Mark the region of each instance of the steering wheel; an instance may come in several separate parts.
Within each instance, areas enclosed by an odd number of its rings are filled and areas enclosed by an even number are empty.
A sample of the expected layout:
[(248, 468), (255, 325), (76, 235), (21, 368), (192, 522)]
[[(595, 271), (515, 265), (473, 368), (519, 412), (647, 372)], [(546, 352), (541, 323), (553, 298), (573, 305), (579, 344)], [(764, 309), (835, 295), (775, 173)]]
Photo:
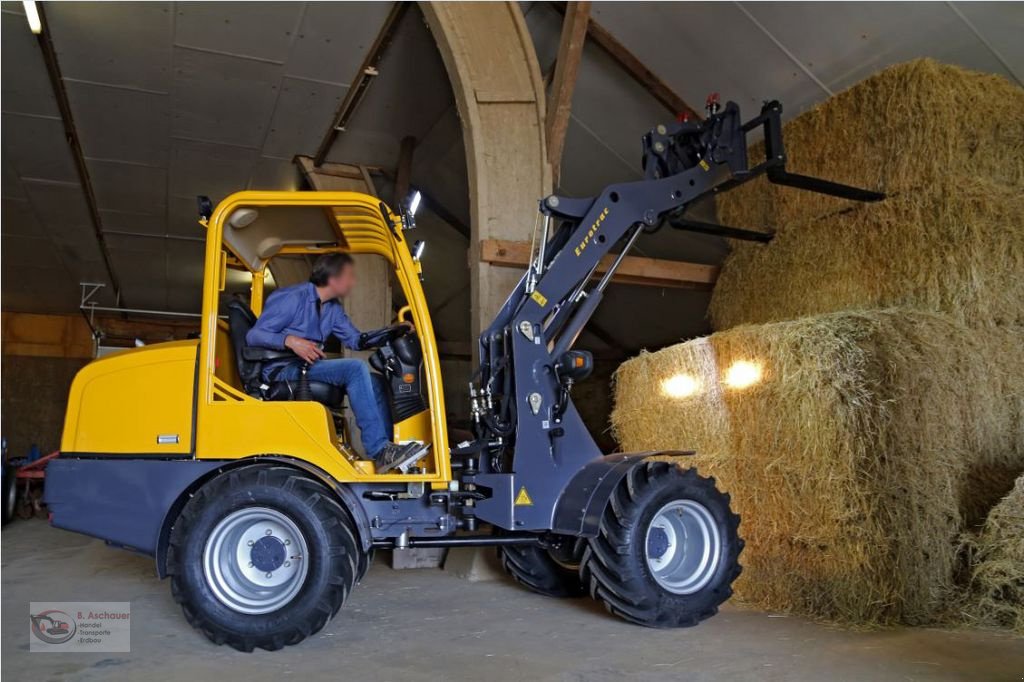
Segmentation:
[(405, 335), (411, 332), (408, 326), (401, 324), (391, 326), (363, 333), (360, 339), (360, 344), (364, 349), (377, 348)]

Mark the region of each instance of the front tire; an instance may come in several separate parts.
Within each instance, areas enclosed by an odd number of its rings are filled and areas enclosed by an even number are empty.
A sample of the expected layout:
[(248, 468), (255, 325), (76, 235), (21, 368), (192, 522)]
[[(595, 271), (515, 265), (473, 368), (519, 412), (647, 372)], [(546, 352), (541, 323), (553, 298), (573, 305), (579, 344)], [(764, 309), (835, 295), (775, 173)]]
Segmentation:
[(367, 560), (356, 539), (349, 517), (324, 486), (289, 467), (255, 466), (229, 472), (203, 486), (185, 506), (171, 533), (167, 567), (172, 579), (172, 595), (180, 603), (188, 622), (213, 641), (248, 653), (255, 648), (274, 650), (299, 642), (323, 628), (347, 598)]
[(682, 469), (668, 462), (654, 461), (635, 466), (615, 491), (603, 515), (598, 536), (589, 541), (582, 559), (581, 574), (593, 598), (603, 603), (608, 611), (632, 623), (652, 627), (690, 627), (717, 613), (718, 607), (732, 595), (731, 585), (742, 571), (738, 559), (744, 543), (738, 536), (739, 516), (730, 511), (729, 496), (716, 489), (714, 479), (701, 477), (694, 469)]

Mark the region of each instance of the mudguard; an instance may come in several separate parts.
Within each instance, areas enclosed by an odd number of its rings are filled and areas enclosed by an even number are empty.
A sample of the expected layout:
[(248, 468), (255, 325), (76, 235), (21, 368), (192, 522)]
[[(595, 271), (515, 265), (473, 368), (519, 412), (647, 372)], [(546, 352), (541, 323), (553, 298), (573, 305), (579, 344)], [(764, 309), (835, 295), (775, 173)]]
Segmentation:
[(647, 451), (636, 453), (619, 453), (606, 456), (590, 462), (577, 473), (563, 491), (557, 503), (553, 518), (553, 532), (572, 536), (593, 537), (597, 535), (602, 514), (614, 490), (631, 469), (651, 457), (684, 457), (694, 455), (695, 451)]
[(110, 544), (156, 556), (160, 544), (161, 530), (170, 511), (202, 480), (222, 466), (222, 462), (187, 459), (150, 459), (115, 456), (80, 458), (62, 456), (51, 461), (47, 468), (44, 501), (50, 512), (51, 526), (100, 538)]
[[(337, 495), (342, 506), (350, 512), (358, 529), (360, 542), (364, 550), (370, 548), (371, 540), (369, 522), (358, 500), (348, 487), (333, 481), (327, 474), (315, 466), (300, 460), (279, 456), (264, 456), (237, 460), (229, 460), (217, 461), (216, 474), (220, 474), (246, 467), (270, 464), (278, 464), (302, 470), (323, 483)], [(156, 561), (157, 574), (161, 579), (166, 577), (166, 559), (170, 535), (174, 522), (193, 493), (212, 478), (212, 474), (197, 478), (180, 494), (173, 504), (169, 506), (162, 520), (158, 541), (153, 553)]]
[(333, 481), (325, 472), (310, 464), (290, 458), (270, 456), (232, 460), (166, 459), (100, 456), (87, 458), (61, 457), (54, 460), (48, 466), (44, 501), (50, 510), (52, 526), (100, 538), (109, 544), (154, 556), (158, 577), (166, 577), (166, 552), (171, 529), (181, 510), (195, 491), (213, 477), (238, 468), (271, 463), (303, 470), (335, 492), (339, 501), (352, 515), (363, 549), (369, 549), (372, 539), (369, 520), (359, 500), (348, 486)]

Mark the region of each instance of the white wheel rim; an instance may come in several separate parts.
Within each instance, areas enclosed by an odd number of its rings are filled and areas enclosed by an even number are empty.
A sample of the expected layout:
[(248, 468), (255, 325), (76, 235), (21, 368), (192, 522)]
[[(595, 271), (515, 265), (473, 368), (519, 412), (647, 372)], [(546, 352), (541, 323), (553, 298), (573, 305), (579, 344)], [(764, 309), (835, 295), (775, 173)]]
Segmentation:
[(721, 560), (722, 543), (718, 528), (710, 511), (703, 505), (692, 500), (676, 500), (665, 505), (653, 516), (646, 533), (644, 550), (647, 566), (653, 578), (664, 589), (675, 594), (692, 594), (706, 587), (713, 578)]
[(203, 553), (203, 568), (207, 584), (220, 602), (235, 611), (246, 614), (265, 614), (281, 608), (294, 599), (304, 584), (308, 571), (308, 549), (305, 537), (294, 522), (282, 512), (267, 507), (249, 507), (231, 513), (219, 522), (208, 538)]

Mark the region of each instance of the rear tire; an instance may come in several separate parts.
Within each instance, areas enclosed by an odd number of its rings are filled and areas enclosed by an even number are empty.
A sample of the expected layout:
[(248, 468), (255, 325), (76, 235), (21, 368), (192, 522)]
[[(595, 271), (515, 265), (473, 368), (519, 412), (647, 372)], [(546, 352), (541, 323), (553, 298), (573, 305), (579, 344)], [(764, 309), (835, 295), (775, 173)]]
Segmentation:
[(739, 516), (730, 511), (729, 496), (716, 489), (714, 479), (701, 477), (694, 469), (682, 469), (668, 462), (656, 461), (635, 466), (614, 492), (603, 515), (598, 536), (589, 541), (582, 560), (581, 574), (593, 598), (603, 603), (609, 612), (635, 624), (662, 628), (692, 626), (717, 613), (718, 607), (732, 595), (731, 585), (742, 571), (738, 559), (744, 543), (738, 536)]
[(227, 472), (202, 487), (186, 505), (172, 530), (168, 555), (173, 597), (180, 603), (188, 622), (217, 644), (226, 644), (240, 651), (250, 652), (257, 647), (272, 651), (299, 642), (322, 629), (344, 603), (368, 560), (356, 539), (349, 516), (323, 485), (288, 467), (255, 466)]
[[(565, 538), (566, 546), (558, 552), (534, 545), (508, 545), (498, 547), (498, 556), (506, 572), (515, 580), (532, 591), (546, 596), (560, 598), (570, 598), (583, 596), (585, 591), (579, 572), (579, 560), (582, 550), (575, 538)], [(579, 545), (579, 551), (574, 550)]]

